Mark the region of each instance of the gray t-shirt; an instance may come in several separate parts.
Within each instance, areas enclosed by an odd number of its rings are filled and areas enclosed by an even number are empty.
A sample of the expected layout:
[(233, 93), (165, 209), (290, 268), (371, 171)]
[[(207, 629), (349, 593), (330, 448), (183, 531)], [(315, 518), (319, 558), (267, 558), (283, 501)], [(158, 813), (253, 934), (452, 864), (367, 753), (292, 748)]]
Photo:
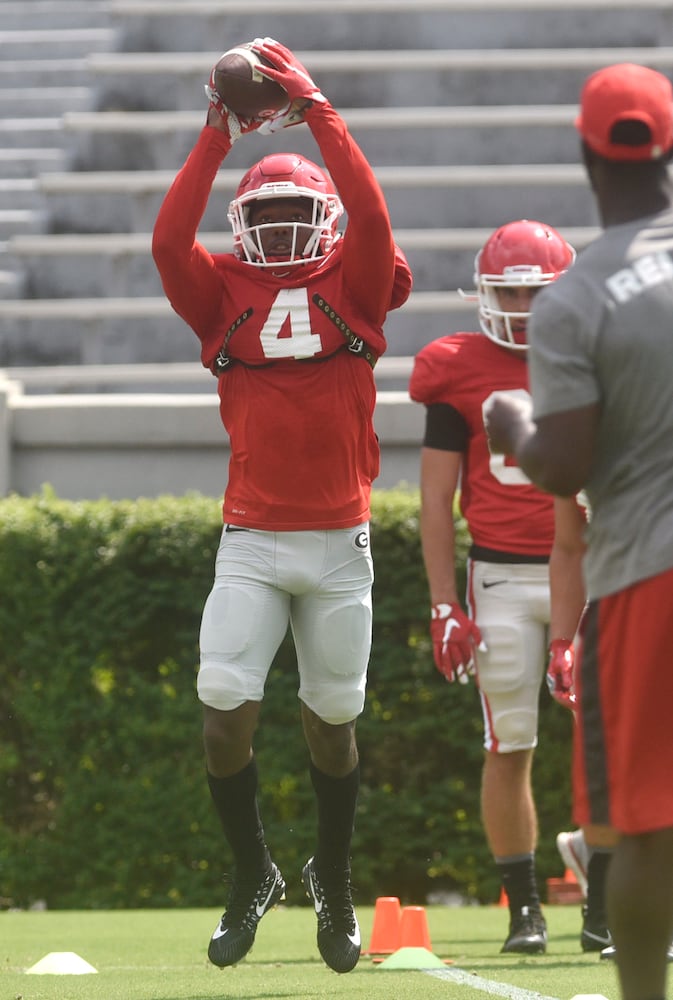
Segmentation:
[(673, 567), (673, 210), (609, 229), (581, 253), (573, 267), (556, 282), (542, 290), (535, 299), (528, 333), (530, 382), (535, 418), (600, 402), (601, 413), (595, 458), (586, 489), (592, 511), (585, 568), (589, 598), (602, 597)]

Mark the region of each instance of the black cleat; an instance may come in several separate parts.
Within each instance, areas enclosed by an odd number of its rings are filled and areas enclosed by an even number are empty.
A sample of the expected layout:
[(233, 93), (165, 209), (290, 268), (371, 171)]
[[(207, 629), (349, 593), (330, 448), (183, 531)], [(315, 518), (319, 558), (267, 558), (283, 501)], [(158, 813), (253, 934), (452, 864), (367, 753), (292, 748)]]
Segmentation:
[(285, 898), (285, 883), (277, 866), (272, 863), (270, 871), (256, 878), (241, 878), (234, 875), (232, 882), (226, 910), (212, 936), (208, 950), (208, 958), (215, 965), (222, 968), (236, 964), (245, 956), (253, 945), (258, 924), (262, 916), (279, 901)]
[(594, 917), (589, 914), (588, 907), (582, 907), (583, 924), (580, 941), (583, 952), (595, 952), (604, 950), (612, 945), (612, 940), (610, 932), (607, 926), (607, 919), (604, 913), (598, 914)]
[(546, 953), (547, 935), (547, 929), (545, 920), (539, 908), (524, 906), (516, 913), (511, 913), (509, 931), (508, 936), (501, 950), (502, 953), (542, 954)]
[(361, 940), (359, 927), (352, 903), (349, 873), (345, 873), (338, 887), (324, 887), (317, 875), (312, 857), (306, 864), (302, 872), (302, 881), (307, 895), (314, 905), (318, 923), (317, 938), (318, 948), (323, 959), (329, 967), (338, 973), (347, 973), (355, 967), (360, 956)]

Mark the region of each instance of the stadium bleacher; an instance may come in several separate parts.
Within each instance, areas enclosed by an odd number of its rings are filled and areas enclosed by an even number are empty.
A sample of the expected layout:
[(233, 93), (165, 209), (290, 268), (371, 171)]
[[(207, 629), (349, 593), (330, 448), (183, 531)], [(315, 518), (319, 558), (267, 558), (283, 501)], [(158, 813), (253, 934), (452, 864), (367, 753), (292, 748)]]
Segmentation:
[[(581, 165), (573, 123), (579, 86), (588, 72), (610, 62), (631, 60), (673, 71), (673, 0), (644, 0), (638, 6), (619, 0), (405, 0), (157, 0), (0, 0), (0, 365), (6, 377), (20, 378), (24, 393), (47, 392), (51, 369), (54, 393), (75, 385), (101, 391), (108, 367), (111, 391), (151, 386), (158, 392), (172, 391), (188, 369), (190, 387), (212, 392), (210, 381), (198, 377), (193, 336), (165, 302), (150, 255), (150, 234), (159, 203), (205, 120), (204, 81), (215, 58), (232, 43), (262, 34), (273, 34), (294, 48), (343, 115), (377, 172), (387, 196), (396, 236), (414, 269), (415, 287), (409, 302), (388, 321), (389, 354), (376, 368), (380, 391), (403, 391), (413, 354), (431, 338), (474, 324), (472, 305), (461, 300), (457, 289), (471, 287), (474, 254), (486, 235), (499, 224), (516, 217), (544, 218), (580, 249), (597, 232), (597, 219)], [(225, 210), (243, 169), (272, 149), (292, 149), (320, 158), (308, 128), (302, 126), (274, 136), (238, 142), (218, 176), (200, 236), (215, 251), (231, 245)], [(64, 366), (80, 370), (70, 379), (62, 377)]]

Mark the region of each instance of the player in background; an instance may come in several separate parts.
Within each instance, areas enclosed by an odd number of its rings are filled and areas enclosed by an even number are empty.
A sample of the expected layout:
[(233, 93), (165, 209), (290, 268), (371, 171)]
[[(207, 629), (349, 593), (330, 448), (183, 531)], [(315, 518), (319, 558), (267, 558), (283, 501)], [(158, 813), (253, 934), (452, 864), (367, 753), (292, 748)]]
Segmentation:
[[(235, 141), (262, 126), (262, 121), (241, 119), (220, 102), (211, 77), (207, 123), (164, 200), (154, 228), (153, 253), (168, 300), (201, 341), (201, 362), (217, 376), (221, 418), (232, 448), (223, 506), (224, 527), (216, 560), (215, 581), (202, 613), (198, 683), (209, 789), (235, 864), (227, 907), (209, 943), (209, 960), (222, 967), (238, 963), (252, 946), (260, 917), (285, 895), (285, 882), (267, 847), (257, 799), (258, 777), (253, 742), (268, 672), (289, 624), (297, 652), (301, 717), (317, 805), (317, 844), (300, 877), (317, 913), (319, 951), (327, 965), (339, 973), (351, 971), (360, 955), (360, 934), (351, 896), (350, 850), (359, 784), (356, 720), (363, 707), (371, 637), (372, 564), (369, 541), (370, 489), (379, 469), (379, 449), (372, 422), (375, 403), (374, 363), (387, 347), (382, 328), (388, 312), (404, 303), (412, 284), (409, 268), (395, 245), (385, 199), (369, 165), (343, 121), (290, 50), (271, 38), (255, 39), (254, 50), (272, 64), (262, 72), (285, 87), (292, 107), (263, 126), (269, 133), (304, 118), (315, 140), (327, 169), (294, 154), (273, 154), (254, 164), (242, 179), (228, 212), (234, 233), (234, 253), (213, 255), (195, 238), (218, 171)], [(343, 236), (336, 229), (344, 208), (349, 219)]]
[[(422, 349), (416, 357), (409, 389), (412, 399), (426, 406), (426, 423), (421, 458), (421, 537), (431, 601), (431, 629), (436, 667), (450, 681), (466, 682), (475, 671), (483, 710), (485, 751), (481, 793), (481, 807), (486, 836), (509, 902), (510, 922), (503, 952), (544, 953), (548, 937), (536, 880), (537, 815), (531, 787), (531, 763), (537, 741), (538, 699), (544, 675), (550, 613), (548, 562), (554, 534), (553, 499), (533, 486), (517, 466), (489, 453), (482, 412), (493, 395), (506, 389), (528, 399), (526, 327), (533, 297), (546, 285), (555, 281), (574, 262), (574, 250), (548, 224), (520, 219), (500, 227), (487, 239), (474, 264), (481, 332), (465, 332), (439, 338)], [(453, 507), (457, 492), (472, 539), (468, 562), (467, 615), (463, 612), (456, 588)]]
[(673, 306), (673, 188), (668, 168), (673, 150), (673, 89), (667, 77), (647, 67), (624, 62), (600, 69), (584, 82), (576, 126), (580, 134), (582, 157), (604, 229), (565, 276), (536, 299), (530, 333), (531, 404), (507, 397), (495, 401), (486, 416), (493, 451), (512, 456), (540, 487), (566, 498), (585, 488), (591, 509), (584, 566), (589, 602), (582, 623), (582, 645), (575, 678), (578, 717), (574, 745), (574, 817), (577, 822), (609, 824), (619, 832), (607, 878), (607, 908), (623, 1000), (663, 1000), (666, 994), (668, 952), (673, 928), (673, 785), (669, 776), (673, 745), (673, 674), (670, 664), (673, 641), (673, 415), (671, 329)]

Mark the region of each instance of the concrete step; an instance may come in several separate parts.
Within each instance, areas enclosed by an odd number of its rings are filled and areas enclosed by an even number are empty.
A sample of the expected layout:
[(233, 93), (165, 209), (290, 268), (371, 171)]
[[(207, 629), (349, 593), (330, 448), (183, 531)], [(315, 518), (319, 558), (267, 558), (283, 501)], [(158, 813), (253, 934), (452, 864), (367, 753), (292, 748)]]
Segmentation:
[[(494, 228), (500, 223), (516, 217), (542, 218), (557, 227), (586, 225), (595, 219), (595, 210), (584, 170), (579, 164), (553, 164), (438, 166), (375, 166), (375, 172), (383, 188), (394, 225), (405, 228), (466, 227), (482, 226)], [(161, 202), (174, 177), (174, 170), (52, 173), (39, 178), (40, 190), (47, 205), (54, 231), (66, 233), (151, 231)], [(230, 232), (226, 208), (241, 178), (241, 171), (223, 167), (218, 173), (202, 224), (202, 230)]]
[(66, 165), (66, 157), (62, 148), (0, 148), (0, 178), (7, 179), (24, 179), (37, 176), (52, 171), (63, 171)]
[(442, 47), (449, 37), (454, 48), (484, 47), (615, 46), (667, 44), (671, 37), (671, 22), (664, 3), (642, 0), (637, 6), (630, 0), (463, 0), (341, 0), (337, 4), (330, 0), (254, 0), (227, 0), (226, 6), (216, 0), (112, 0), (111, 11), (121, 24), (123, 47), (129, 50), (209, 51), (217, 39), (223, 51), (234, 43), (262, 34), (270, 35), (297, 49), (319, 47), (328, 39), (331, 48), (389, 49), (404, 46), (429, 49)]
[[(26, 286), (25, 275), (12, 269), (6, 270), (0, 269), (0, 300), (22, 298), (26, 292)], [(0, 261), (3, 255), (0, 252)]]
[(6, 240), (26, 234), (36, 234), (43, 233), (45, 229), (45, 219), (43, 213), (34, 209), (26, 208), (18, 209), (0, 209), (0, 240)]
[[(27, 275), (31, 296), (36, 298), (145, 296), (162, 294), (160, 279), (151, 256), (151, 233), (107, 234), (38, 235), (17, 235), (8, 240), (7, 253)], [(418, 291), (460, 287), (468, 289), (473, 285), (474, 257), (493, 229), (399, 229), (395, 231), (396, 241), (405, 253), (414, 274), (414, 287)], [(201, 232), (200, 241), (214, 253), (232, 252), (232, 238), (229, 233)], [(564, 237), (579, 250), (598, 234), (595, 226), (562, 230)]]
[[(114, 47), (116, 39), (116, 30), (107, 27), (55, 28), (42, 27), (7, 30), (3, 17), (0, 33), (0, 49), (3, 55), (3, 59), (16, 60), (27, 58), (35, 59), (40, 52), (50, 59), (67, 59), (84, 57), (92, 53), (108, 50)], [(0, 14), (5, 14), (3, 2)]]
[(0, 118), (57, 117), (68, 111), (83, 111), (92, 108), (92, 90), (87, 87), (61, 87), (49, 88), (20, 87), (0, 89)]
[[(578, 138), (573, 126), (577, 106), (557, 105), (511, 106), (492, 106), (341, 109), (344, 119), (371, 163), (382, 165), (508, 164), (525, 162), (554, 163), (578, 163)], [(204, 122), (203, 112), (109, 112), (103, 113), (74, 113), (63, 116), (64, 139), (70, 162), (75, 170), (133, 170), (178, 169), (187, 157)], [(293, 151), (317, 160), (321, 155), (307, 126), (299, 125), (270, 136), (255, 136), (236, 144), (227, 159), (227, 166), (244, 171), (252, 162), (270, 152)]]
[(51, 148), (60, 144), (62, 133), (61, 117), (22, 118), (0, 118), (0, 144), (5, 149), (27, 147), (38, 149), (42, 147)]
[[(0, 300), (0, 367), (23, 365), (130, 363), (156, 363), (194, 361), (199, 348), (195, 335), (174, 312), (164, 297), (125, 298), (53, 299)], [(413, 292), (406, 305), (388, 316), (386, 331), (390, 356), (407, 356), (415, 353), (428, 341), (443, 334), (475, 326), (474, 303), (465, 302), (456, 292)]]
[(92, 83), (86, 57), (58, 58), (26, 58), (16, 58), (0, 61), (0, 89), (18, 89), (28, 84), (32, 88), (36, 87), (46, 90), (53, 88), (88, 86)]
[(111, 26), (110, 7), (108, 0), (29, 0), (3, 0), (1, 8), (3, 30), (32, 30), (38, 24), (42, 30), (73, 28), (78, 29)]
[(44, 204), (44, 198), (38, 186), (37, 178), (0, 178), (0, 210), (21, 209), (31, 209)]
[[(296, 53), (335, 107), (393, 107), (549, 103), (575, 103), (586, 75), (602, 66), (621, 61), (644, 63), (665, 72), (673, 67), (673, 46), (630, 46), (624, 49), (605, 46), (593, 48), (478, 49), (428, 49), (300, 51)], [(203, 85), (221, 51), (221, 47), (196, 52), (102, 53), (92, 55), (88, 61), (90, 72), (97, 80), (99, 107), (109, 110), (186, 110), (204, 107)]]

